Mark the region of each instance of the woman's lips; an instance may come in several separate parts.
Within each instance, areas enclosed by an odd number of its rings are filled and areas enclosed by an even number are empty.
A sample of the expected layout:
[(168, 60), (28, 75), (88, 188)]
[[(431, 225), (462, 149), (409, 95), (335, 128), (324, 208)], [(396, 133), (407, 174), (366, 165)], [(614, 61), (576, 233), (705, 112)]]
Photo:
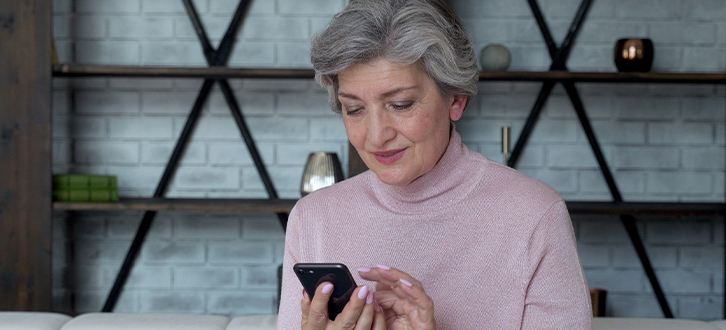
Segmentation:
[(383, 164), (391, 164), (399, 160), (403, 155), (406, 148), (402, 149), (382, 151), (378, 152), (372, 152), (377, 161)]

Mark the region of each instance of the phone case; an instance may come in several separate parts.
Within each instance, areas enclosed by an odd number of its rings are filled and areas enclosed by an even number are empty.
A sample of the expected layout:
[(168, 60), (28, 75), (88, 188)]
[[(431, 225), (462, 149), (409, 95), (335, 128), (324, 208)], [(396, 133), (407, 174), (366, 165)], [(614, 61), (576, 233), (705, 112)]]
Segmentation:
[(300, 263), (294, 265), (294, 271), (308, 295), (313, 298), (317, 288), (320, 284), (327, 281), (333, 283), (334, 287), (328, 306), (329, 319), (334, 320), (337, 315), (344, 309), (357, 285), (351, 274), (346, 266), (342, 264), (320, 263)]

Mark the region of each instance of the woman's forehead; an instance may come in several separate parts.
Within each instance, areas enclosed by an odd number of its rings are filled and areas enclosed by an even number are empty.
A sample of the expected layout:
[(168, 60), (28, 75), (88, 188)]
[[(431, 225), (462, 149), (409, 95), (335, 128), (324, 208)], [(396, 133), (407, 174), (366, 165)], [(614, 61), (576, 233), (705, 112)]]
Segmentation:
[(430, 79), (417, 64), (405, 65), (401, 65), (390, 62), (384, 59), (377, 60), (363, 63), (358, 63), (350, 66), (338, 75), (338, 81), (339, 85), (338, 92), (338, 96), (350, 97), (362, 92), (376, 94), (382, 96), (387, 96), (409, 90), (423, 87)]

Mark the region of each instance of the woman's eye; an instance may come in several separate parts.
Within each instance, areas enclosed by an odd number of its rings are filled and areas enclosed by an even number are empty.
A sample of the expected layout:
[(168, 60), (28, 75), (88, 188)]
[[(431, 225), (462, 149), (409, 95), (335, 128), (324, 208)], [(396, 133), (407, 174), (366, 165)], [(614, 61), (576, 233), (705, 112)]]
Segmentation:
[(413, 102), (406, 102), (404, 103), (392, 103), (391, 106), (393, 109), (398, 110), (405, 110), (410, 108), (413, 104)]
[(361, 113), (361, 108), (353, 108), (347, 109), (346, 107), (345, 112), (345, 114), (348, 116), (354, 116)]

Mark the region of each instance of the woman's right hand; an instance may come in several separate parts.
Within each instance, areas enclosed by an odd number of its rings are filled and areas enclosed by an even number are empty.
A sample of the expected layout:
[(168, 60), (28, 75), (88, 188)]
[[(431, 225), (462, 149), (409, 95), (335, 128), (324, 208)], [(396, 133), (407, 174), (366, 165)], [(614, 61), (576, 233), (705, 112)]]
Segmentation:
[(381, 310), (374, 301), (372, 290), (367, 286), (361, 286), (355, 289), (349, 301), (346, 305), (341, 313), (336, 317), (334, 321), (330, 321), (328, 315), (328, 303), (334, 286), (329, 282), (324, 282), (317, 287), (314, 299), (311, 300), (307, 293), (303, 289), (303, 298), (301, 302), (302, 315), (301, 330), (385, 330), (385, 319)]

